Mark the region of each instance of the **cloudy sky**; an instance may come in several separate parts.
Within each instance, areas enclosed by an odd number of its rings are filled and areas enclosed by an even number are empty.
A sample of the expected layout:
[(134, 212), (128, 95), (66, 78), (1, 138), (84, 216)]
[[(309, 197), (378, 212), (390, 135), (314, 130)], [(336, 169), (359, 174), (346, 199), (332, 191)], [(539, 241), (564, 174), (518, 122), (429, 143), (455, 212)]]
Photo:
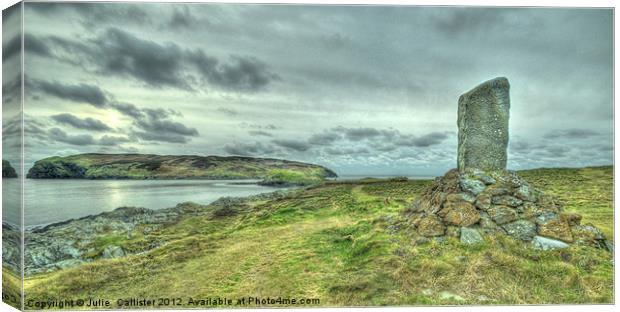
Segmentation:
[[(611, 164), (613, 150), (612, 11), (604, 9), (508, 9), (434, 7), (224, 5), (202, 4), (25, 4), (25, 106), (27, 164), (44, 157), (88, 152), (227, 155), (285, 158), (326, 165), (341, 174), (406, 174), (439, 175), (456, 165), (456, 117), (458, 96), (481, 82), (503, 75), (511, 82), (511, 102), (509, 165), (511, 169)], [(17, 14), (4, 15), (3, 60), (7, 65), (19, 60), (19, 32), (7, 25), (18, 18)], [(16, 102), (16, 80), (3, 79), (3, 103)], [(4, 133), (15, 129), (14, 114), (5, 109)]]

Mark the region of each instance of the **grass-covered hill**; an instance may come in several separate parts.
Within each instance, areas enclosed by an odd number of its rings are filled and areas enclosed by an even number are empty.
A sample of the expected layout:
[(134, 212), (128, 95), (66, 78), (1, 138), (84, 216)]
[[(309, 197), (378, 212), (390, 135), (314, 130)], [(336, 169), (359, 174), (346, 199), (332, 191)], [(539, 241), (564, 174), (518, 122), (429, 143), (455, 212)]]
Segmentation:
[(264, 179), (265, 184), (311, 184), (321, 181), (327, 177), (336, 177), (333, 171), (321, 166), (299, 162), (284, 160), (233, 156), (229, 157), (209, 156), (173, 155), (167, 156), (143, 154), (80, 154), (64, 157), (50, 157), (37, 161), (27, 174), (27, 178), (40, 179), (188, 179), (196, 178), (201, 179)]
[[(136, 250), (141, 252), (112, 259), (102, 259), (66, 269), (27, 276), (25, 283), (26, 300), (44, 300), (64, 295), (76, 298), (105, 298), (114, 302), (120, 298), (182, 298), (182, 307), (192, 307), (187, 298), (228, 297), (319, 298), (318, 306), (487, 304), (613, 303), (613, 255), (606, 250), (576, 245), (560, 250), (536, 250), (514, 240), (501, 236), (487, 239), (480, 245), (463, 245), (456, 237), (445, 240), (416, 241), (403, 211), (431, 181), (396, 179), (349, 182), (327, 182), (322, 185), (290, 192), (286, 195), (233, 202), (229, 205), (194, 206), (192, 211), (204, 209), (205, 213), (189, 215), (161, 228), (137, 227), (130, 233), (103, 233), (96, 248), (105, 249), (112, 245), (127, 251)], [(583, 214), (582, 224), (591, 223), (600, 228), (609, 239), (613, 239), (613, 167), (575, 169), (543, 169), (519, 172), (532, 185), (558, 197), (568, 210)], [(4, 286), (18, 283), (5, 268)]]

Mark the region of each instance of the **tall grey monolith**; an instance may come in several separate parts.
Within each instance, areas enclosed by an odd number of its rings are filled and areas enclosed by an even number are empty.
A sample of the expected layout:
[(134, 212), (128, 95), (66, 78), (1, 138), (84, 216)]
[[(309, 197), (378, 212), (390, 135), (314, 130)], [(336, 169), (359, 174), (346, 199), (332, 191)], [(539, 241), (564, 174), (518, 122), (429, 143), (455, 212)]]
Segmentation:
[(458, 104), (458, 147), (457, 166), (459, 172), (463, 172), (467, 169), (480, 169), (486, 171), (505, 170), (507, 159), (508, 129), (510, 104), (509, 91), (510, 86), (508, 80), (502, 76), (483, 83), (466, 93), (460, 96)]

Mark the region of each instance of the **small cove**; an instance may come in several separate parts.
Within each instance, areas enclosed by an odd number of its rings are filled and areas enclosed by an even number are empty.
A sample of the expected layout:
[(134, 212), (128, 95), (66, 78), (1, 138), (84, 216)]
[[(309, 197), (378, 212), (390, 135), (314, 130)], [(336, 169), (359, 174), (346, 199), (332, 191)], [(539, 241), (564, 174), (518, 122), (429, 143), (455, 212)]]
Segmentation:
[[(37, 179), (26, 179), (25, 184), (24, 204), (25, 208), (24, 214), (25, 226), (43, 225), (96, 214), (125, 206), (143, 207), (151, 209), (159, 209), (173, 207), (180, 203), (189, 201), (201, 204), (208, 204), (222, 197), (241, 197), (276, 191), (283, 189), (255, 184), (259, 180), (92, 180), (70, 179), (65, 180)], [(19, 208), (19, 197), (20, 179), (3, 179), (3, 220), (17, 225), (20, 219)]]

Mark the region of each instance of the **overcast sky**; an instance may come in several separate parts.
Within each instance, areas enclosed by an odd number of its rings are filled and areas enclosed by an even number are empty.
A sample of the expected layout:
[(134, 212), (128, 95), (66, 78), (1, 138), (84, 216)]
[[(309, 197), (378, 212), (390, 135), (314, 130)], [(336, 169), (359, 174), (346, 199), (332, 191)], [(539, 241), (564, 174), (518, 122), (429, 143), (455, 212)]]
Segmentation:
[[(446, 7), (308, 6), (180, 4), (61, 4), (25, 3), (25, 66), (26, 164), (43, 157), (89, 152), (267, 156), (327, 165), (340, 174), (438, 175), (456, 166), (457, 99), (460, 95), (485, 80), (504, 75), (511, 83), (510, 145), (508, 167), (513, 169), (611, 164), (613, 151), (612, 10), (600, 9), (498, 9)], [(5, 16), (3, 43), (5, 65), (20, 59), (18, 32), (6, 30), (14, 15)], [(3, 103), (15, 102), (15, 80), (3, 79)], [(5, 110), (4, 131), (10, 133), (13, 118)]]

